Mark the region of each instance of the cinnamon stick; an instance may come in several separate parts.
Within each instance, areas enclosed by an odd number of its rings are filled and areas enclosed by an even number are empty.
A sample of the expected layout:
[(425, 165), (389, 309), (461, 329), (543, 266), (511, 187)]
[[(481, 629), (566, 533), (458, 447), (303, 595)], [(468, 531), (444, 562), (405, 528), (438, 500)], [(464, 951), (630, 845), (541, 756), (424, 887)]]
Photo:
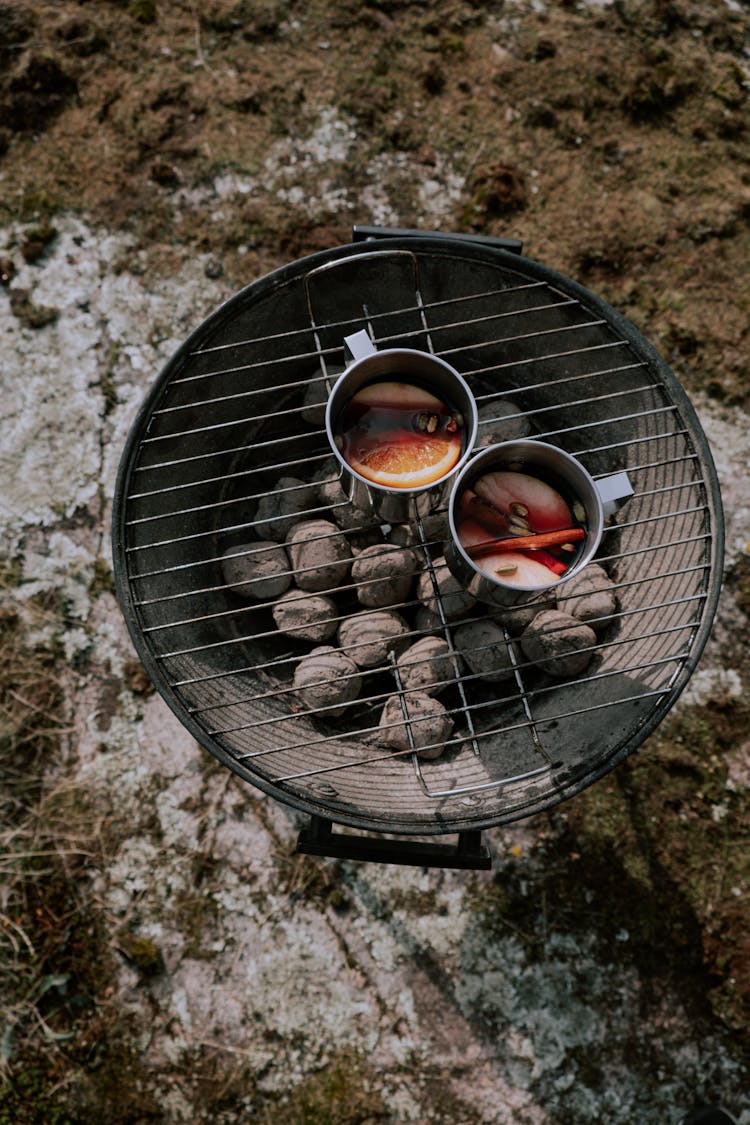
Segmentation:
[(502, 552), (543, 548), (582, 540), (585, 536), (585, 529), (580, 527), (575, 527), (566, 529), (539, 533), (526, 536), (517, 536), (484, 541), (467, 548), (467, 554), (472, 558), (480, 558), (496, 552)]

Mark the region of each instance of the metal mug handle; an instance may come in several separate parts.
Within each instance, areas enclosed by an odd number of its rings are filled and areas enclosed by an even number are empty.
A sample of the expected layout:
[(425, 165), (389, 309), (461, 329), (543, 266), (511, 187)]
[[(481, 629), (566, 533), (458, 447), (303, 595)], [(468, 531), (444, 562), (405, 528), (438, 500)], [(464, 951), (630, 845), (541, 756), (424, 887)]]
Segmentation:
[(626, 472), (622, 471), (610, 476), (599, 479), (594, 483), (601, 500), (603, 515), (606, 517), (614, 515), (618, 510), (635, 492)]
[(344, 343), (345, 361), (347, 365), (356, 360), (362, 359), (369, 355), (374, 354), (377, 350), (366, 330), (361, 330), (344, 338)]

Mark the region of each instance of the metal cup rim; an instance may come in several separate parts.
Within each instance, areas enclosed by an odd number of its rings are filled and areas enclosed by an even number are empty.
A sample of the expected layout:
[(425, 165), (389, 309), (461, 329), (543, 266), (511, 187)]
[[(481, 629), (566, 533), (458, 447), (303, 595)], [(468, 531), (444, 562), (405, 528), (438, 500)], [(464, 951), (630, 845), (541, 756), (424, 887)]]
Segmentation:
[(554, 589), (579, 573), (590, 562), (600, 543), (603, 526), (601, 502), (597, 501), (596, 523), (592, 530), (592, 541), (588, 546), (584, 555), (563, 574), (543, 586), (535, 585), (510, 584), (494, 577), (477, 565), (463, 548), (458, 535), (454, 515), (455, 507), (465, 480), (481, 466), (483, 460), (492, 461), (501, 449), (503, 453), (513, 449), (538, 449), (549, 456), (550, 451), (575, 467), (590, 483), (593, 496), (598, 496), (596, 483), (587, 470), (578, 459), (559, 447), (531, 438), (519, 438), (493, 444), (475, 452), (473, 456), (465, 463), (453, 482), (448, 504), (448, 519), (450, 534), (450, 544), (461, 563), (467, 566), (490, 587), (516, 595), (536, 595)]
[[(478, 426), (478, 416), (474, 396), (464, 378), (454, 367), (441, 357), (419, 349), (395, 347), (380, 350), (353, 360), (337, 378), (328, 397), (325, 414), (325, 430), (330, 447), (343, 473), (347, 473), (373, 492), (385, 496), (416, 496), (444, 485), (464, 467), (474, 451)], [(363, 476), (348, 463), (337, 448), (334, 438), (332, 411), (334, 401), (340, 389), (361, 366), (375, 359), (404, 354), (417, 356), (437, 364), (453, 377), (463, 392), (472, 412), (466, 446), (455, 465), (446, 473), (428, 484), (412, 488), (382, 485)], [(371, 382), (388, 381), (385, 375), (381, 377), (374, 376)]]

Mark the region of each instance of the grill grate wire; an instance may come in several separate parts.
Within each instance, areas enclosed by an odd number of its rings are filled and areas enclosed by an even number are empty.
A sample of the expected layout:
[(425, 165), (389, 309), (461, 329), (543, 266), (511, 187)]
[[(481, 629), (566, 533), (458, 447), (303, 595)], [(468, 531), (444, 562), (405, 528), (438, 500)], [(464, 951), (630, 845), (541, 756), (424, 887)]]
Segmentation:
[[(485, 795), (494, 795), (496, 820), (504, 790), (554, 793), (589, 767), (575, 756), (582, 720), (597, 713), (623, 715), (624, 740), (634, 739), (689, 674), (711, 591), (712, 545), (717, 533), (702, 456), (674, 390), (616, 325), (546, 279), (510, 283), (424, 300), (423, 259), (400, 248), (385, 255), (412, 274), (412, 301), (396, 290), (393, 309), (373, 307), (383, 295), (364, 292), (357, 312), (332, 318), (324, 315), (331, 285), (340, 298), (351, 260), (335, 260), (302, 276), (307, 323), (280, 333), (245, 334), (237, 324), (238, 338), (187, 349), (155, 404), (133, 461), (123, 524), (127, 582), (141, 637), (166, 686), (201, 734), (265, 783), (298, 800), (330, 800), (356, 812), (359, 794), (385, 765), (389, 780), (402, 759), (411, 764), (414, 783), (429, 805), (486, 808)], [(420, 346), (459, 366), (481, 408), (479, 438), (510, 418), (491, 415), (493, 403), (511, 399), (533, 427), (532, 437), (560, 445), (581, 458), (596, 479), (625, 468), (636, 491), (617, 521), (606, 527), (597, 560), (610, 571), (619, 605), (593, 647), (591, 669), (573, 681), (549, 681), (521, 651), (518, 638), (503, 626), (513, 676), (490, 689), (455, 643), (455, 627), (486, 617), (484, 606), (453, 620), (437, 580), (443, 539), (414, 511), (410, 545), (430, 581), (435, 618), (430, 629), (417, 623), (415, 594), (388, 608), (411, 622), (405, 641), (436, 633), (449, 643), (451, 674), (443, 681), (454, 728), (444, 755), (432, 762), (419, 757), (395, 652), (366, 676), (367, 688), (330, 727), (326, 710), (301, 706), (289, 678), (302, 650), (295, 640), (278, 635), (269, 619), (270, 601), (241, 601), (219, 571), (223, 552), (246, 537), (263, 538), (276, 517), (258, 518), (254, 509), (268, 493), (304, 499), (298, 519), (333, 518), (349, 502), (321, 503), (309, 488), (330, 457), (322, 428), (305, 423), (300, 396), (316, 383), (325, 397), (343, 363), (343, 336), (366, 326), (377, 346)], [(395, 752), (377, 745), (379, 708), (393, 692), (399, 696), (409, 749)], [(355, 609), (358, 584), (348, 580), (323, 591), (345, 605), (330, 621), (338, 626)], [(341, 775), (361, 775), (349, 796), (332, 781)], [(383, 252), (357, 255), (383, 267)], [(268, 550), (248, 544), (246, 555)]]

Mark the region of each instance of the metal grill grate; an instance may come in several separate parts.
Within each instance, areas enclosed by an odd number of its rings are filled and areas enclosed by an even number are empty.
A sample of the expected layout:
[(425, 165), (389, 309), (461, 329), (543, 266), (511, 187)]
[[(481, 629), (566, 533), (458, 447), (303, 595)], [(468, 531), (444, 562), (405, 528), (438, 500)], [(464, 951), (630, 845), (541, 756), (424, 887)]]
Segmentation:
[[(700, 427), (675, 377), (630, 325), (576, 284), (520, 256), (434, 237), (386, 240), (376, 248), (347, 247), (292, 265), (241, 292), (204, 323), (164, 370), (135, 424), (123, 461), (116, 502), (115, 559), (120, 597), (142, 658), (167, 701), (200, 740), (239, 775), (297, 807), (359, 828), (423, 834), (467, 830), (514, 819), (560, 801), (595, 780), (638, 745), (671, 706), (694, 668), (715, 612), (721, 557), (721, 517), (715, 475)], [(479, 441), (496, 426), (492, 405), (510, 398), (532, 426), (532, 436), (576, 454), (595, 479), (626, 469), (636, 494), (605, 530), (598, 556), (616, 586), (617, 612), (597, 638), (587, 672), (574, 680), (552, 680), (524, 656), (515, 634), (505, 633), (514, 664), (512, 680), (493, 684), (468, 671), (459, 653), (452, 657), (441, 698), (455, 725), (442, 756), (424, 761), (410, 750), (393, 752), (378, 742), (379, 715), (389, 694), (408, 698), (393, 654), (364, 675), (363, 692), (338, 715), (305, 707), (292, 689), (293, 668), (314, 645), (278, 633), (269, 602), (244, 599), (222, 577), (224, 551), (245, 543), (247, 553), (262, 551), (274, 519), (257, 514), (264, 497), (274, 493), (297, 503), (298, 519), (350, 516), (348, 500), (328, 504), (313, 485), (331, 460), (323, 424), (307, 422), (306, 395), (317, 385), (323, 401), (344, 361), (343, 337), (365, 327), (378, 346), (406, 346), (434, 352), (460, 370), (480, 408)], [(412, 642), (430, 634), (443, 636), (455, 652), (455, 627), (494, 612), (478, 604), (454, 621), (435, 574), (446, 534), (439, 513), (424, 519), (416, 514), (404, 530), (432, 587), (434, 617), (428, 621), (414, 592), (393, 607), (404, 619)], [(361, 610), (351, 578), (329, 589), (337, 622)], [(373, 523), (348, 534), (353, 544), (382, 540), (388, 531)], [(401, 719), (412, 739), (408, 712)]]

